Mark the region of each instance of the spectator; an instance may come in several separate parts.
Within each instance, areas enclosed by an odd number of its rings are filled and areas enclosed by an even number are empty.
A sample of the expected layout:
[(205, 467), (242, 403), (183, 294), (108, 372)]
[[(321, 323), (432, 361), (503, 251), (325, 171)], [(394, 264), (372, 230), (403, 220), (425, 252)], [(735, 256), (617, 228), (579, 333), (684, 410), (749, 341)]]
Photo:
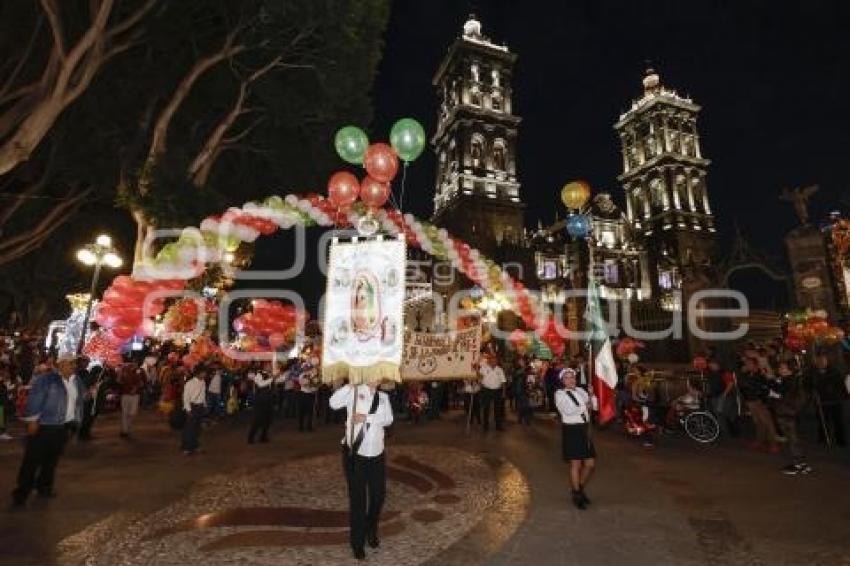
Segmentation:
[(775, 406), (778, 423), (783, 434), (786, 439), (787, 447), (791, 457), (791, 462), (781, 470), (785, 475), (809, 474), (813, 470), (806, 462), (800, 441), (797, 428), (797, 420), (800, 413), (807, 401), (807, 395), (800, 376), (786, 360), (778, 363), (777, 372), (780, 381), (774, 386), (774, 392), (778, 397)]
[(118, 378), (121, 395), (121, 430), (120, 434), (121, 438), (128, 438), (131, 432), (132, 422), (138, 411), (141, 391), (145, 383), (145, 373), (137, 366), (131, 362), (126, 362), (121, 367)]
[(756, 431), (756, 439), (749, 447), (756, 449), (766, 449), (772, 453), (778, 453), (777, 435), (772, 418), (765, 404), (768, 393), (768, 385), (764, 375), (759, 366), (759, 361), (753, 357), (746, 357), (744, 361), (744, 367), (738, 379), (738, 387), (752, 418)]
[(816, 396), (816, 402), (820, 403), (824, 421), (820, 430), (820, 440), (824, 441), (824, 428), (830, 436), (830, 439), (838, 446), (842, 447), (846, 446), (846, 441), (843, 411), (843, 403), (848, 399), (848, 392), (843, 379), (839, 372), (830, 364), (828, 358), (822, 354), (814, 357), (814, 366), (810, 374), (810, 382)]

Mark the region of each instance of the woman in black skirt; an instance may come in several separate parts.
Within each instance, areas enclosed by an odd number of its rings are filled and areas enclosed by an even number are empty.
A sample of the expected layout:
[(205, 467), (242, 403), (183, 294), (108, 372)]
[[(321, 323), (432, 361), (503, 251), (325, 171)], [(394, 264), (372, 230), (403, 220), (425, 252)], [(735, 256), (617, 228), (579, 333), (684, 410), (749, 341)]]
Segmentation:
[(572, 492), (572, 499), (576, 507), (583, 510), (591, 502), (585, 493), (585, 487), (593, 471), (595, 463), (595, 450), (590, 435), (590, 420), (591, 398), (585, 390), (577, 387), (576, 371), (568, 367), (562, 371), (561, 378), (565, 387), (555, 393), (555, 404), (560, 414), (562, 422), (562, 444), (563, 458), (570, 463), (570, 481)]

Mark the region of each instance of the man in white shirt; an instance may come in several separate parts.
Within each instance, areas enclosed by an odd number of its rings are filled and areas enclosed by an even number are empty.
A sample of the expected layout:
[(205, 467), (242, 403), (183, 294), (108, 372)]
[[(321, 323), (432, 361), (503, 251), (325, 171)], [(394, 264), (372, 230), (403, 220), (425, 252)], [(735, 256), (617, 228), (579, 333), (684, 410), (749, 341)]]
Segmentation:
[(205, 380), (208, 371), (198, 366), (193, 373), (192, 377), (185, 383), (183, 393), (183, 408), (187, 415), (182, 436), (182, 450), (185, 455), (191, 455), (198, 451), (202, 420), (206, 410), (206, 384)]
[(260, 443), (268, 442), (268, 431), (272, 420), (273, 406), (273, 391), (272, 386), (275, 378), (270, 374), (269, 368), (259, 368), (249, 375), (254, 385), (254, 418), (249, 432), (248, 443), (253, 444), (257, 432), (260, 431)]
[(506, 379), (503, 369), (498, 364), (495, 353), (488, 353), (483, 358), (480, 370), (481, 380), (481, 401), (483, 417), (483, 428), (486, 433), (489, 429), (490, 406), (493, 405), (494, 418), (496, 429), (500, 431), (504, 430), (503, 425), (503, 389)]
[(387, 394), (377, 390), (377, 382), (368, 385), (346, 385), (335, 391), (328, 402), (332, 410), (347, 409), (345, 436), (342, 441), (343, 453), (343, 466), (348, 485), (350, 508), (350, 542), (355, 558), (361, 560), (365, 558), (364, 546), (367, 541), (372, 548), (379, 547), (378, 526), (386, 491), (386, 476), (384, 446), (384, 429), (393, 423), (392, 405)]

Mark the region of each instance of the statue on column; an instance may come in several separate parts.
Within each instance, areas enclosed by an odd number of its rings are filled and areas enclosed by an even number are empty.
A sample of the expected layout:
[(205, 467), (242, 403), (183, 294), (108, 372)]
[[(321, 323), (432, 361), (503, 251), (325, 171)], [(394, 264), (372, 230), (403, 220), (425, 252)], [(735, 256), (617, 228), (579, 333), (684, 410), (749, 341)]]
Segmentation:
[(791, 202), (800, 221), (801, 225), (807, 225), (809, 222), (808, 199), (819, 189), (819, 185), (811, 185), (807, 187), (790, 189), (784, 188), (779, 198), (784, 201)]

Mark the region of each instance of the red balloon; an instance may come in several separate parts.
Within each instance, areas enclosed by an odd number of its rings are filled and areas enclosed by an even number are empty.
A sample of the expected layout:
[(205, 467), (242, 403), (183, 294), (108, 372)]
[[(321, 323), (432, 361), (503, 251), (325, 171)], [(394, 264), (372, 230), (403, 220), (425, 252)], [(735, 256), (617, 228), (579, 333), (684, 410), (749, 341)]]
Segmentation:
[(380, 208), (385, 204), (390, 194), (390, 188), (388, 183), (379, 181), (368, 175), (362, 182), (360, 196), (362, 202), (371, 208)]
[(392, 147), (384, 143), (376, 143), (369, 146), (365, 153), (363, 162), (366, 170), (371, 177), (380, 182), (389, 182), (396, 176), (399, 165), (398, 157)]
[(331, 176), (328, 183), (328, 197), (331, 202), (338, 207), (350, 206), (357, 200), (360, 189), (359, 183), (357, 179), (352, 173), (345, 171), (339, 171)]

